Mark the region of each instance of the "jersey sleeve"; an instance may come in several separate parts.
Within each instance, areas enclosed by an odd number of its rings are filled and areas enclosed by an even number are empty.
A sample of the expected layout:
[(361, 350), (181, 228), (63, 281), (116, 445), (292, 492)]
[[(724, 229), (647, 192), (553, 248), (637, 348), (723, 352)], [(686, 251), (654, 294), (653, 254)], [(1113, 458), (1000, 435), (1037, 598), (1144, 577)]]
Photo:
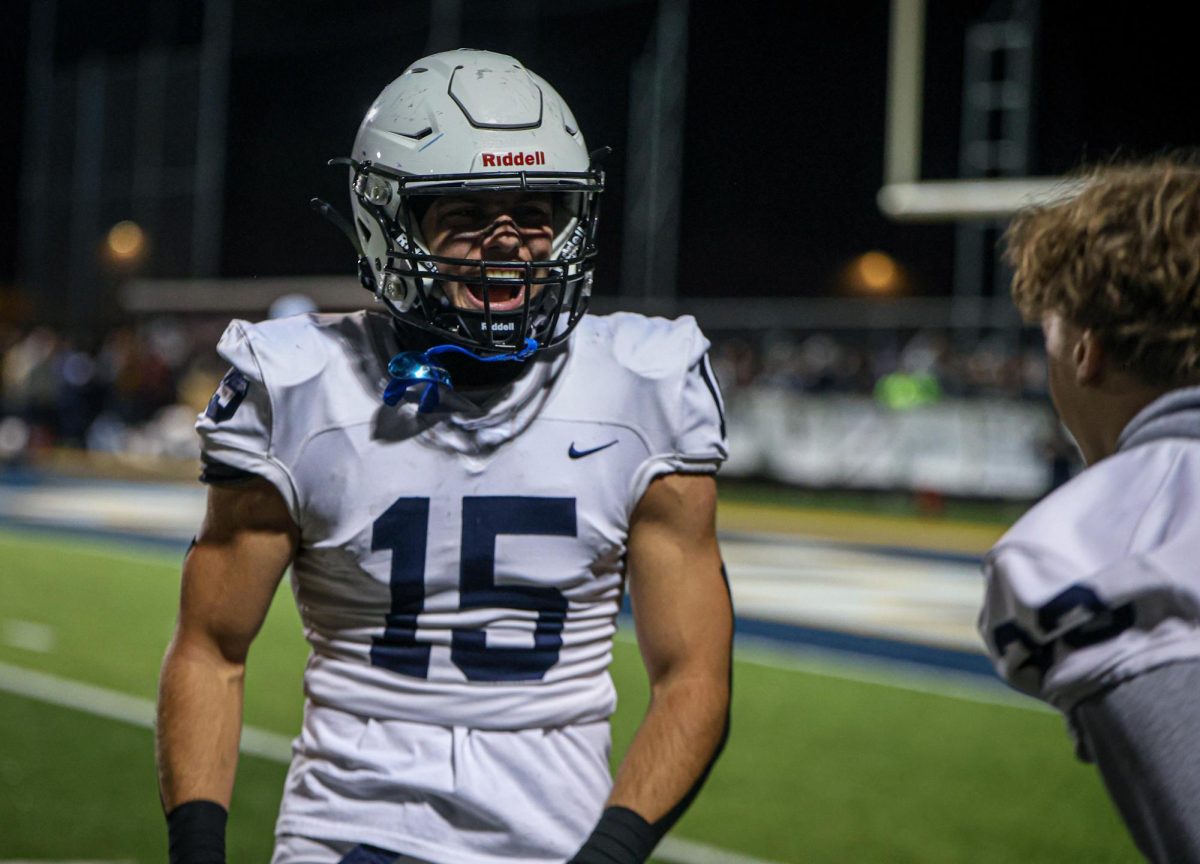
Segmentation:
[(199, 416), (195, 427), (200, 437), (202, 458), (207, 463), (218, 463), (238, 471), (252, 473), (269, 481), (279, 490), (294, 520), (299, 522), (298, 497), (291, 473), (275, 451), (271, 385), (256, 354), (247, 322), (234, 320), (229, 325), (217, 346), (218, 353), (232, 364), (204, 411)]
[(1171, 664), (1138, 676), (1078, 705), (1072, 713), (1073, 725), (1078, 733), (1081, 756), (1097, 764), (1107, 788), (1139, 848), (1149, 861), (1166, 862), (1200, 861), (1200, 702), (1195, 698), (1200, 689), (1200, 661)]
[(660, 398), (667, 403), (663, 407), (668, 426), (658, 443), (657, 450), (644, 461), (635, 476), (632, 500), (637, 502), (652, 480), (668, 473), (715, 474), (728, 456), (724, 406), (717, 380), (710, 365), (707, 352), (710, 344), (691, 317), (684, 315), (662, 341), (659, 350), (684, 359), (682, 373), (660, 389)]
[(1177, 575), (1179, 562), (1155, 550), (1124, 556), (1090, 571), (1050, 547), (1025, 543), (1000, 544), (985, 560), (986, 596), (978, 627), (999, 675), (1012, 686), (1068, 712), (1080, 700), (1164, 664), (1200, 657), (1200, 633), (1195, 590), (1184, 587)]

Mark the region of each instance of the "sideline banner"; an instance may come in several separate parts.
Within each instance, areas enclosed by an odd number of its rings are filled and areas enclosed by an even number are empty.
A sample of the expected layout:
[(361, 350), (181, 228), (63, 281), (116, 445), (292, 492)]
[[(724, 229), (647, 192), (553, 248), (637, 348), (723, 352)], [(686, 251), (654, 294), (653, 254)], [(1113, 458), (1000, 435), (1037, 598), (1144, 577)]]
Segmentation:
[(726, 394), (731, 458), (721, 472), (730, 476), (767, 476), (784, 482), (808, 486), (936, 491), (954, 495), (1033, 499), (1050, 489), (1052, 471), (1048, 454), (1056, 434), (1056, 421), (1048, 407), (1020, 400), (999, 398), (947, 399), (902, 410), (889, 409), (868, 396), (815, 394), (749, 386)]

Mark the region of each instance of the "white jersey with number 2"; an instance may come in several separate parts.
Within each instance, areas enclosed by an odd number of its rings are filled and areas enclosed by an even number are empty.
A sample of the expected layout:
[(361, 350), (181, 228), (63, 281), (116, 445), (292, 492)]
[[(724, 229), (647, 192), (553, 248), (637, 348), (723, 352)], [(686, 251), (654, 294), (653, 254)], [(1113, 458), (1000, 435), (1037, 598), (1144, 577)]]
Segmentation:
[(1015, 687), (1048, 702), (1066, 713), (1081, 700), (1158, 666), (1200, 658), (1200, 440), (1196, 409), (1200, 404), (1200, 389), (1175, 391), (1146, 407), (1123, 432), (1117, 452), (1094, 465), (1040, 502), (1012, 527), (990, 552), (983, 563), (988, 588), (979, 628), (1000, 675)]

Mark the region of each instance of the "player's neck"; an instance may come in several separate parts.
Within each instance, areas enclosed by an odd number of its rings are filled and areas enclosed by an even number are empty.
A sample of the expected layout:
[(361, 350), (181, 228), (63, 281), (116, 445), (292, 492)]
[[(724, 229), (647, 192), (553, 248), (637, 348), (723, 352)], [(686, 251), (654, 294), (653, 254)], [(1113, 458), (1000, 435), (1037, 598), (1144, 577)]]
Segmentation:
[(1086, 462), (1090, 465), (1117, 452), (1121, 434), (1137, 414), (1171, 388), (1146, 385), (1135, 381), (1131, 383), (1122, 381), (1123, 386), (1106, 388), (1094, 398), (1087, 414), (1086, 428), (1082, 430), (1078, 442)]

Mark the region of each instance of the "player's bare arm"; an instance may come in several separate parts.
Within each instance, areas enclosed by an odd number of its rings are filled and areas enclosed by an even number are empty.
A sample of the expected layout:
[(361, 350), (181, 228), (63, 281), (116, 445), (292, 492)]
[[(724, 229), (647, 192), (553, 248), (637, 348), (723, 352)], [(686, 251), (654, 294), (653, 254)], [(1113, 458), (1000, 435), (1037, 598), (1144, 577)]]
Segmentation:
[(705, 774), (724, 739), (729, 709), (732, 626), (732, 609), (715, 532), (716, 486), (713, 476), (669, 474), (651, 483), (632, 517), (628, 550), (629, 584), (639, 646), (651, 685), (650, 707), (618, 771), (607, 805), (628, 808), (664, 832)]
[(264, 619), (277, 586), (296, 549), (298, 531), (276, 489), (264, 480), (253, 479), (235, 484), (210, 487), (204, 524), (184, 562), (180, 606), (175, 632), (163, 662), (158, 700), (157, 753), (160, 793), (164, 809), (169, 812), (181, 804), (197, 800), (213, 801), (228, 809), (233, 786), (241, 724), (243, 677), (248, 650)]

